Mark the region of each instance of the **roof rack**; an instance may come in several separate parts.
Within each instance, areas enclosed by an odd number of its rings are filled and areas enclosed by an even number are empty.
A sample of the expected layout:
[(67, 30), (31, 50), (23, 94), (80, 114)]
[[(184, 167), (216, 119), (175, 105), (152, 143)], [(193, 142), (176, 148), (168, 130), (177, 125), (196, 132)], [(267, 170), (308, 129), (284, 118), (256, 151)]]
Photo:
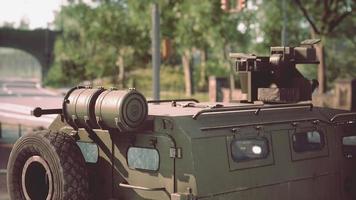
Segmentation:
[(157, 103), (172, 102), (177, 102), (192, 101), (198, 103), (200, 102), (196, 99), (192, 98), (188, 98), (186, 99), (174, 99), (158, 100), (148, 100), (147, 103)]
[(220, 126), (202, 127), (199, 129), (202, 131), (211, 131), (220, 129), (224, 129), (229, 128), (234, 129), (243, 127), (254, 126), (271, 125), (277, 124), (281, 124), (290, 123), (292, 126), (294, 123), (301, 122), (310, 122), (314, 124), (320, 122), (328, 124), (330, 124), (330, 122), (316, 118), (303, 118), (301, 119), (285, 120), (281, 120), (266, 122), (262, 122), (248, 123), (242, 124), (224, 125)]
[(258, 115), (261, 110), (264, 109), (271, 109), (278, 108), (276, 109), (292, 108), (309, 107), (310, 112), (313, 108), (313, 104), (311, 103), (297, 103), (295, 104), (283, 104), (264, 106), (266, 105), (246, 106), (235, 106), (223, 108), (217, 108), (205, 109), (198, 112), (195, 115), (194, 114), (192, 118), (196, 120), (200, 115), (206, 113), (221, 112), (240, 111), (251, 110), (255, 110), (255, 114)]
[(334, 115), (330, 120), (330, 122), (334, 123), (338, 123), (351, 122), (351, 121), (356, 122), (356, 112), (351, 112), (353, 113), (342, 113)]

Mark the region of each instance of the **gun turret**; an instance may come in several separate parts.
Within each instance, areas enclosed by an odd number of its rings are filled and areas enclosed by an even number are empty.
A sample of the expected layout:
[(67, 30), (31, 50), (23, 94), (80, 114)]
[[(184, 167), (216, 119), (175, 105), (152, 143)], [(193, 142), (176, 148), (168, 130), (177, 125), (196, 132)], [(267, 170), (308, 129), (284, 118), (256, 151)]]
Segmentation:
[(320, 41), (320, 39), (310, 39), (302, 42), (300, 46), (296, 47), (286, 47), (282, 46), (276, 47), (271, 47), (270, 52), (270, 56), (257, 56), (253, 54), (235, 53), (230, 53), (230, 57), (236, 60), (235, 65), (236, 69), (239, 73), (241, 84), (242, 92), (247, 94), (247, 101), (252, 102), (257, 100), (266, 102), (277, 103), (287, 103), (311, 100), (311, 95), (313, 91), (318, 85), (316, 80), (311, 81), (307, 79), (300, 73), (296, 67), (296, 64), (318, 64), (319, 62), (316, 55), (316, 49), (312, 46)]

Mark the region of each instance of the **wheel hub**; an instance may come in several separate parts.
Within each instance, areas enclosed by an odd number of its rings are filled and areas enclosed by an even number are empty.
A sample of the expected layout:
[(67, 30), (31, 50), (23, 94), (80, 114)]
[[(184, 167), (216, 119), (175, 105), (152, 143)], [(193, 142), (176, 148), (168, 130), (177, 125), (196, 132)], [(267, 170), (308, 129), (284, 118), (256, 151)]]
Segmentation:
[(27, 159), (23, 168), (22, 173), (22, 188), (25, 198), (28, 199), (49, 200), (52, 198), (53, 188), (53, 181), (52, 174), (49, 167), (47, 163), (42, 157), (38, 156), (32, 156)]

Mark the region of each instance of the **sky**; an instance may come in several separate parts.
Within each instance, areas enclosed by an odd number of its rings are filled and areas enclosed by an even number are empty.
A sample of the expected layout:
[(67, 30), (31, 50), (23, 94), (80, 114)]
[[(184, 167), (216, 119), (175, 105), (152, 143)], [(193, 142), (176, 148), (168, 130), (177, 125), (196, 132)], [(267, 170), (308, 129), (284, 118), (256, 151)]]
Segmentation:
[(65, 0), (0, 0), (0, 27), (6, 22), (11, 22), (15, 23), (15, 28), (19, 25), (21, 20), (25, 20), (25, 21), (29, 22), (30, 29), (41, 28), (46, 28), (49, 22), (53, 22), (55, 16), (55, 12), (60, 10), (60, 6), (66, 2)]

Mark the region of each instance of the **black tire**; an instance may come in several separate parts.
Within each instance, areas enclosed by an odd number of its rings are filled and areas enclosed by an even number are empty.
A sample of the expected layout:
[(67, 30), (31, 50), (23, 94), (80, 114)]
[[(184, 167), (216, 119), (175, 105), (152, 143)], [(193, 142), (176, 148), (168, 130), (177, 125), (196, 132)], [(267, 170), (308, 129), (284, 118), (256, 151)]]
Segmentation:
[(61, 132), (52, 132), (48, 130), (43, 130), (21, 137), (14, 145), (10, 155), (7, 170), (7, 183), (9, 195), (11, 200), (24, 199), (34, 199), (39, 200), (43, 199), (64, 200), (87, 200), (89, 196), (88, 176), (84, 158), (74, 139), (70, 136)]

